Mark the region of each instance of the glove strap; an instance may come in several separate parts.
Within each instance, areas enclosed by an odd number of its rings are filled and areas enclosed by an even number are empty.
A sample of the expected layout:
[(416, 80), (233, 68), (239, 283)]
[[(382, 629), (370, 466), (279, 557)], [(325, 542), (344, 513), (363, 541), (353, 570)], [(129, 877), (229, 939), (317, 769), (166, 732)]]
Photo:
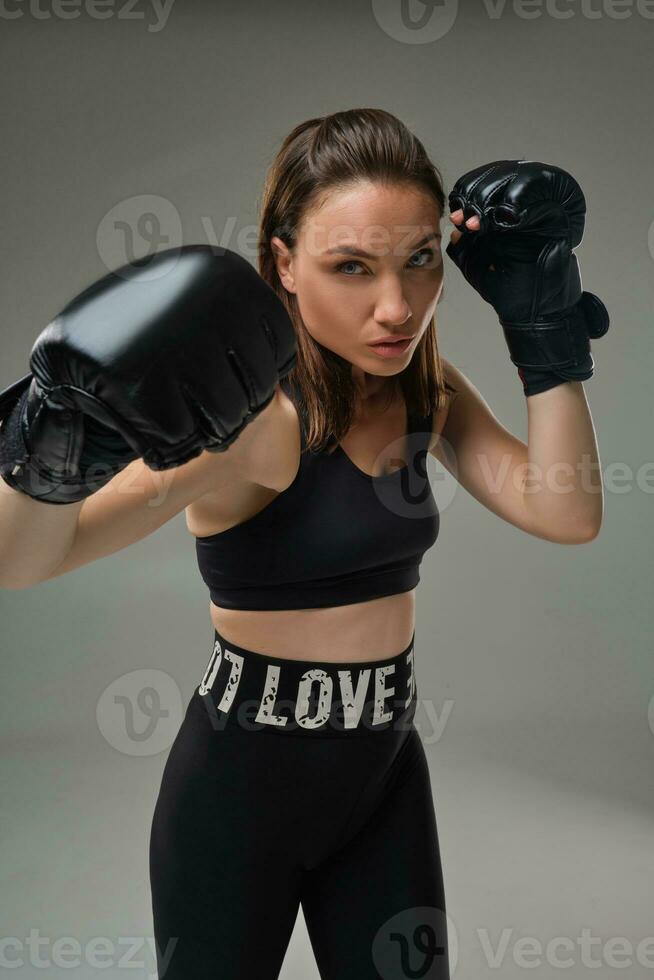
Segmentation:
[(609, 322), (608, 314), (604, 305), (594, 294), (583, 292), (578, 302), (555, 319), (548, 320), (542, 319), (532, 323), (508, 323), (500, 317), (511, 360), (516, 365), (526, 396), (542, 392), (567, 381), (584, 381), (592, 378), (594, 365), (590, 347), (590, 338), (601, 337), (608, 330)]
[[(54, 504), (65, 504), (82, 500), (102, 487), (138, 455), (120, 435), (89, 416), (54, 403), (47, 406), (52, 418), (59, 412), (62, 417), (62, 425), (52, 427), (52, 439), (59, 439), (58, 451), (63, 461), (61, 474), (43, 464), (27, 444), (25, 434), (29, 426), (25, 416), (33, 374), (28, 374), (0, 394), (0, 476), (8, 486), (42, 502)], [(47, 399), (45, 395), (33, 414), (38, 415)]]

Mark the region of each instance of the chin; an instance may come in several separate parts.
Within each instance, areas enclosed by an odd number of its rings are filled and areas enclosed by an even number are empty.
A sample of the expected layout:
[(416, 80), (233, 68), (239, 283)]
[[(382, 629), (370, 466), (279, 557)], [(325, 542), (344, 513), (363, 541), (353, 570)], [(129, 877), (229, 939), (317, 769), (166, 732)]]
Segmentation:
[(370, 364), (362, 365), (360, 369), (371, 375), (381, 377), (389, 377), (400, 373), (408, 366), (411, 361), (412, 353), (407, 353), (407, 356), (396, 358), (390, 358), (385, 361), (371, 354), (375, 361), (373, 367)]

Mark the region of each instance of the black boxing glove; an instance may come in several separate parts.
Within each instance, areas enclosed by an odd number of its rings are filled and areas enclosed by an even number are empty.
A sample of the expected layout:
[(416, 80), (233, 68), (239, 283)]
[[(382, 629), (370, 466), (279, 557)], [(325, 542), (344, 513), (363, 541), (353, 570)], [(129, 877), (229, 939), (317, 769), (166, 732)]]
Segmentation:
[(568, 381), (584, 381), (592, 377), (594, 365), (589, 340), (603, 336), (609, 328), (609, 314), (598, 296), (582, 290), (578, 263), (573, 249), (581, 243), (587, 206), (581, 188), (570, 174), (555, 166), (532, 161), (496, 161), (466, 173), (456, 182), (448, 198), (451, 211), (463, 209), (464, 221), (475, 215), (481, 220), (478, 232), (461, 226), (462, 237), (445, 250), (477, 292), (497, 311), (512, 361), (517, 367), (526, 397)]
[[(79, 411), (73, 411), (44, 396), (37, 381), (29, 374), (0, 393), (0, 473), (7, 484), (32, 496), (53, 503), (68, 503), (77, 498), (73, 492), (74, 483), (65, 477), (71, 473), (71, 458), (79, 454), (76, 472), (85, 474), (85, 497), (98, 489), (139, 455), (125, 441), (120, 434)], [(41, 454), (30, 451), (29, 446), (41, 446)], [(51, 493), (64, 499), (51, 499), (42, 493)], [(59, 479), (66, 481), (60, 486)]]
[(244, 258), (226, 249), (195, 245), (164, 251), (121, 268), (98, 281), (73, 300), (38, 337), (30, 356), (31, 373), (0, 395), (0, 475), (11, 486), (45, 502), (66, 503), (80, 500), (99, 489), (133, 459), (141, 457), (150, 468), (160, 470), (177, 467), (206, 450), (220, 452), (228, 448), (244, 428), (271, 402), (278, 381), (293, 367), (296, 357), (295, 331), (282, 301)]

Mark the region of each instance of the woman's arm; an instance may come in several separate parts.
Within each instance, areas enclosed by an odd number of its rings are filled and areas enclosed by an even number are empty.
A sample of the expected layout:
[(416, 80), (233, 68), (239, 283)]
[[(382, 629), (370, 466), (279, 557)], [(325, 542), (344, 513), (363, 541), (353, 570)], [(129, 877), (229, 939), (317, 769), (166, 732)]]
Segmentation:
[(557, 543), (585, 543), (597, 537), (602, 522), (603, 502), (597, 444), (583, 386), (580, 382), (568, 382), (527, 398), (528, 424), (528, 446), (501, 425), (477, 389), (460, 371), (443, 359), (447, 380), (456, 388), (440, 438), (431, 452), (472, 496), (498, 516), (529, 534)]
[[(234, 511), (254, 484), (280, 490), (288, 486), (299, 465), (300, 440), (297, 418), (278, 384), (274, 398), (223, 453), (205, 452), (182, 465), (163, 471), (153, 471), (140, 459), (133, 461), (102, 488), (77, 504), (55, 506), (36, 501), (7, 487), (8, 492), (15, 495), (16, 506), (26, 508), (25, 513), (41, 522), (40, 545), (36, 528), (26, 533), (25, 521), (18, 522), (13, 561), (2, 559), (0, 588), (24, 589), (60, 576), (126, 548), (156, 531), (180, 512), (207, 493), (214, 499), (220, 494)], [(77, 515), (75, 523), (62, 523), (62, 516)], [(7, 508), (4, 500), (0, 512), (0, 529)], [(56, 513), (59, 523), (52, 517)]]
[(0, 478), (0, 589), (22, 588), (39, 578), (44, 577), (58, 565), (69, 551), (73, 542), (83, 501), (73, 502), (64, 506), (55, 506), (35, 499), (11, 487)]
[[(226, 457), (208, 469), (231, 486), (232, 461), (244, 455), (243, 435), (274, 401), (275, 386), (296, 361), (295, 329), (281, 300), (243, 257), (226, 249), (191, 245), (156, 253), (146, 264), (141, 259), (103, 277), (72, 300), (40, 333), (30, 353), (30, 372), (0, 394), (0, 480), (15, 494), (0, 498), (0, 587), (24, 588), (122, 548), (155, 530), (203, 492), (204, 456)], [(25, 494), (31, 501), (23, 503), (16, 494)]]

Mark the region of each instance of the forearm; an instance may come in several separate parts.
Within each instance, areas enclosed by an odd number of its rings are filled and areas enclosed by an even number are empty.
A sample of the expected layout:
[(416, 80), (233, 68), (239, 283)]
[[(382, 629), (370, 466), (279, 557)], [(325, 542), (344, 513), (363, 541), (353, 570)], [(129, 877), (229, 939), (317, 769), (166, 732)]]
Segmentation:
[(525, 506), (531, 515), (535, 526), (550, 530), (557, 540), (573, 542), (592, 539), (600, 530), (603, 512), (603, 497), (598, 449), (592, 420), (582, 382), (566, 382), (541, 393), (526, 398), (528, 417), (528, 453), (523, 488)]
[(36, 500), (22, 492), (14, 489), (0, 477), (0, 588), (14, 589), (27, 587), (47, 576), (67, 555), (74, 538), (83, 501), (62, 505), (51, 504)]

